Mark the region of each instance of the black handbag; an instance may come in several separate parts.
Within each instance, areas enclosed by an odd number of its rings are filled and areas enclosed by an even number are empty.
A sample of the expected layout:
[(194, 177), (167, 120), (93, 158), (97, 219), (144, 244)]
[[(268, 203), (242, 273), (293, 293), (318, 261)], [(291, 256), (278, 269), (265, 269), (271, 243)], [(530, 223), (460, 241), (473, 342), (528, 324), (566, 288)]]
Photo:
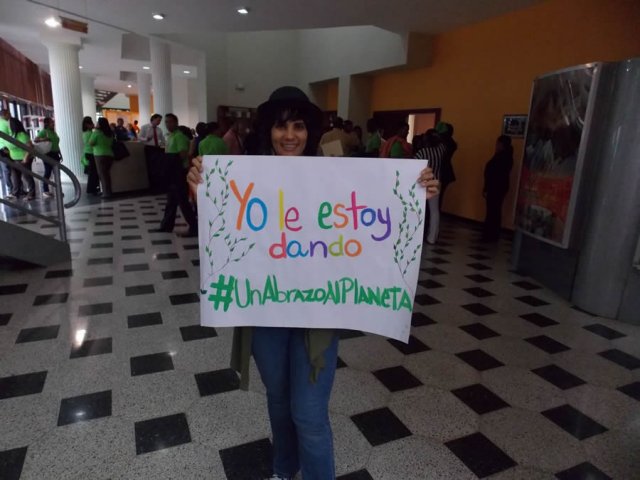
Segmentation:
[(112, 146), (114, 156), (114, 160), (118, 161), (131, 156), (126, 146), (123, 141), (114, 140), (113, 147)]

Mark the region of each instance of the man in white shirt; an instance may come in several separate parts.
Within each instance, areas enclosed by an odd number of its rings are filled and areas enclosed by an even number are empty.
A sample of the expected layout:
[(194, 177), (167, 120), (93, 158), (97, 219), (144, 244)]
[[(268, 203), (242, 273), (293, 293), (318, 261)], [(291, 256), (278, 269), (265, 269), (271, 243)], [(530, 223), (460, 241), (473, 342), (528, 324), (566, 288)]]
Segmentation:
[(164, 173), (165, 171), (163, 149), (165, 143), (165, 139), (162, 130), (159, 126), (162, 120), (162, 115), (158, 114), (153, 114), (150, 119), (150, 124), (143, 125), (138, 136), (138, 140), (144, 144), (145, 156), (150, 188), (155, 193), (161, 193), (165, 191), (166, 181)]

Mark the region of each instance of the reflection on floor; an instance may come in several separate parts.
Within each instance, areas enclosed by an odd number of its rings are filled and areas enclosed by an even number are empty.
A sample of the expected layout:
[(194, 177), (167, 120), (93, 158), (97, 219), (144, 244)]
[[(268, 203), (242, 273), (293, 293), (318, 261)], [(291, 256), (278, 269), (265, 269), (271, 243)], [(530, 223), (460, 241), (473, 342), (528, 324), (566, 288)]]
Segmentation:
[[(72, 265), (0, 273), (0, 479), (252, 479), (269, 474), (271, 443), (263, 388), (253, 367), (250, 393), (238, 391), (238, 379), (228, 368), (231, 330), (198, 327), (198, 252), (195, 240), (147, 231), (158, 226), (161, 213), (158, 197), (144, 197), (74, 208), (68, 216), (74, 261)], [(508, 272), (509, 241), (490, 248), (477, 243), (478, 233), (465, 224), (445, 222), (440, 244), (425, 249), (410, 344), (406, 345), (353, 331), (343, 333), (337, 377), (331, 403), (338, 473), (341, 480), (384, 479), (569, 479), (640, 478), (640, 328), (581, 313), (530, 279)]]

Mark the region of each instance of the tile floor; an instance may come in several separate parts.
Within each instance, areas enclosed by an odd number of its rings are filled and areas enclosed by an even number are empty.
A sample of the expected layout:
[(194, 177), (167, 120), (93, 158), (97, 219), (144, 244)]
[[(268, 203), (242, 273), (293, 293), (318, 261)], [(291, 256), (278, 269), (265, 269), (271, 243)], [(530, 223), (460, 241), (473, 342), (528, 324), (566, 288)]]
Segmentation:
[[(0, 479), (256, 479), (269, 473), (271, 446), (263, 387), (253, 366), (250, 392), (239, 391), (237, 375), (227, 368), (232, 330), (198, 327), (198, 253), (194, 240), (149, 231), (160, 223), (159, 198), (143, 197), (73, 208), (67, 216), (74, 262), (52, 268), (0, 272)], [(496, 479), (640, 479), (640, 328), (582, 313), (530, 279), (508, 271), (509, 241), (490, 248), (477, 243), (478, 233), (464, 223), (445, 222), (439, 245), (425, 249), (409, 345), (347, 330), (342, 334), (337, 375), (331, 403), (338, 474), (341, 480)], [(24, 226), (45, 231), (39, 221)]]

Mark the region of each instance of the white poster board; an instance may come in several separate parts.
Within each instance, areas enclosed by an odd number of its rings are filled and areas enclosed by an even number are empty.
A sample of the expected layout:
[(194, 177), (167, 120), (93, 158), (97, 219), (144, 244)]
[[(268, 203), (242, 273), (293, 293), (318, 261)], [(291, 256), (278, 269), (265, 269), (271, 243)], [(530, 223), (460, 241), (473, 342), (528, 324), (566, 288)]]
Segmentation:
[(214, 327), (255, 326), (354, 329), (374, 333), (406, 342), (409, 336), (411, 318), (420, 265), (426, 193), (416, 182), (420, 172), (428, 163), (424, 160), (310, 157), (246, 156), (204, 156), (203, 182), (198, 191), (201, 325)]

